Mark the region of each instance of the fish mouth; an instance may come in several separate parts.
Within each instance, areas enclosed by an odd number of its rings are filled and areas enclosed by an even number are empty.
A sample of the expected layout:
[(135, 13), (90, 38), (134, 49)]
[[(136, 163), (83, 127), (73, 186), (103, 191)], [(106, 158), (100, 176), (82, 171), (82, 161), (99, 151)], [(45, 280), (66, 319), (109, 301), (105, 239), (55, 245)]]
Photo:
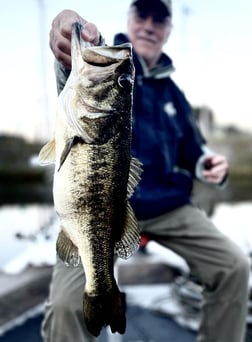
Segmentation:
[(109, 86), (105, 95), (104, 90), (101, 85), (105, 82), (121, 88), (126, 88), (123, 91), (131, 90), (134, 81), (130, 74), (124, 73), (119, 76), (117, 80), (115, 78), (119, 73), (118, 69), (124, 71), (124, 60), (132, 60), (132, 44), (128, 43), (112, 46), (94, 46), (90, 43), (86, 44), (81, 35), (82, 25), (76, 21), (72, 28), (72, 35), (71, 50), (73, 63), (72, 64), (72, 70), (68, 82), (68, 87), (61, 92), (65, 95), (60, 97), (60, 105), (67, 123), (86, 143), (93, 143), (96, 139), (83, 126), (87, 127), (89, 119), (91, 125), (96, 126), (90, 120), (97, 120), (109, 117), (113, 120), (113, 116), (118, 114), (122, 115), (123, 109), (114, 108), (110, 103), (111, 101), (105, 101), (103, 96), (111, 97), (118, 102), (117, 96), (117, 92), (119, 88), (115, 91)]
[(119, 45), (113, 46), (107, 47), (109, 46), (98, 46), (86, 47), (82, 52), (82, 56), (84, 61), (89, 64), (95, 66), (108, 66), (117, 63), (130, 57), (132, 52), (132, 44), (130, 43), (125, 43)]
[(123, 60), (132, 55), (132, 44), (129, 42), (114, 46), (109, 46), (104, 45), (100, 46), (95, 46), (90, 43), (83, 40), (81, 36), (81, 32), (83, 27), (79, 22), (75, 22), (72, 26), (72, 47), (71, 51), (73, 56), (79, 55), (77, 51), (79, 51), (84, 61), (89, 64), (94, 65), (108, 65), (116, 63), (121, 60)]

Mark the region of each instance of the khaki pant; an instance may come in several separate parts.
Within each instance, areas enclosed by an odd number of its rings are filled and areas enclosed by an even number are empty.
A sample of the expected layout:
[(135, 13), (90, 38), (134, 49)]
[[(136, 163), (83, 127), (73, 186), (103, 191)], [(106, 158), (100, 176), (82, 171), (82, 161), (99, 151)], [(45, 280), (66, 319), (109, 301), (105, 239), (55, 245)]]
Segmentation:
[[(204, 301), (202, 309), (202, 320), (198, 335), (198, 342), (244, 342), (245, 327), (247, 312), (249, 265), (248, 257), (242, 252), (238, 246), (216, 229), (203, 212), (192, 206), (188, 205), (151, 220), (140, 221), (141, 231), (150, 235), (152, 239), (169, 248), (184, 258), (190, 267), (192, 273), (204, 286)], [(96, 341), (88, 332), (85, 327), (82, 314), (82, 302), (84, 275), (82, 268), (67, 267), (59, 260), (54, 269), (49, 298), (46, 307), (46, 311), (42, 329), (42, 333), (45, 342), (73, 342)]]

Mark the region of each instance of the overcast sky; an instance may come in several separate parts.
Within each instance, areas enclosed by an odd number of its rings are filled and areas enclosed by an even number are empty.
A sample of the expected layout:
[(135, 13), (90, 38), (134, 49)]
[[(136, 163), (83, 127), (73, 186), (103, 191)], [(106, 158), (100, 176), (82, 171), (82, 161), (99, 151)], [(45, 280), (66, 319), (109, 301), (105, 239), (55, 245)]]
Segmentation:
[[(234, 124), (252, 131), (252, 108), (251, 104), (252, 74), (252, 46), (251, 42), (252, 34), (252, 0), (245, 0), (173, 0), (174, 20), (174, 29), (165, 49), (173, 60), (176, 70), (173, 77), (185, 93), (192, 105), (206, 105), (213, 109), (218, 124)], [(25, 135), (33, 140), (36, 136), (43, 139), (52, 135), (56, 101), (56, 93), (53, 66), (53, 57), (48, 45), (48, 35), (52, 20), (57, 13), (66, 7), (77, 11), (88, 20), (96, 23), (105, 37), (108, 44), (112, 43), (113, 32), (125, 31), (127, 10), (130, 0), (110, 0), (106, 1), (96, 0), (11, 0), (7, 1), (1, 0), (0, 7), (1, 75), (1, 119), (0, 133), (10, 132)]]

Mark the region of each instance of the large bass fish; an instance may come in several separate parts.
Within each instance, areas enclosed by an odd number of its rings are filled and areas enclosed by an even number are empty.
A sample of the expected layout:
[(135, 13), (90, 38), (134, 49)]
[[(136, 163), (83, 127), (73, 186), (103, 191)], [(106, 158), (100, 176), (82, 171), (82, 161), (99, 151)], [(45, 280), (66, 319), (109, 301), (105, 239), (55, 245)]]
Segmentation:
[(59, 97), (54, 140), (43, 147), (39, 157), (42, 163), (56, 162), (55, 168), (53, 190), (55, 208), (60, 220), (60, 231), (56, 246), (59, 257), (67, 263), (78, 263), (79, 255), (84, 268), (86, 279), (83, 302), (84, 316), (88, 330), (95, 336), (99, 335), (103, 326), (110, 325), (112, 332), (124, 333), (126, 325), (124, 296), (120, 292), (115, 279), (113, 261), (115, 252), (119, 257), (127, 258), (137, 250), (139, 242), (139, 235), (137, 221), (128, 201), (140, 179), (141, 165), (136, 159), (130, 157), (132, 101), (134, 74), (131, 45), (127, 44), (116, 46), (86, 47), (81, 37), (81, 26), (77, 23), (73, 25), (71, 49), (72, 59), (72, 70), (65, 86)]

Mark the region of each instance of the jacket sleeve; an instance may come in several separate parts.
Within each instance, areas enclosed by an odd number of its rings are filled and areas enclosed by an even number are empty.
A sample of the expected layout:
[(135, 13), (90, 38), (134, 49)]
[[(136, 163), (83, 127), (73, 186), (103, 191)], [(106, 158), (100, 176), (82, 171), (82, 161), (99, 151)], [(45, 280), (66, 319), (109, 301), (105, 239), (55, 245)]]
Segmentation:
[[(179, 158), (180, 166), (190, 171), (192, 175), (200, 181), (206, 183), (212, 184), (207, 181), (202, 175), (202, 171), (205, 167), (205, 162), (206, 158), (210, 155), (215, 155), (217, 153), (208, 148), (207, 143), (200, 131), (198, 127), (196, 117), (194, 114), (193, 110), (188, 102), (182, 92), (178, 90), (178, 96), (180, 98), (178, 102), (179, 110), (179, 115), (181, 115), (182, 128), (182, 132), (183, 132), (181, 141), (180, 148)], [(228, 174), (220, 184), (216, 185), (218, 187), (225, 187), (227, 183)]]
[(70, 72), (71, 70), (64, 67), (61, 63), (56, 60), (55, 59), (54, 67), (56, 78), (56, 82), (58, 95), (60, 94), (63, 89), (70, 74)]
[(194, 115), (191, 109), (187, 114), (184, 121), (183, 128), (183, 137), (181, 143), (181, 161), (190, 172), (195, 176), (196, 176), (195, 172), (197, 163), (199, 159), (204, 153), (204, 147), (206, 143), (205, 139), (202, 136), (197, 125), (196, 120), (193, 115)]
[(178, 162), (179, 166), (189, 171), (196, 178), (196, 166), (199, 159), (205, 153), (205, 149), (206, 141), (202, 135), (197, 124), (196, 118), (192, 108), (182, 92), (174, 85), (175, 98), (177, 111), (179, 117), (178, 120), (179, 120), (182, 133), (181, 138), (179, 149), (179, 158)]

